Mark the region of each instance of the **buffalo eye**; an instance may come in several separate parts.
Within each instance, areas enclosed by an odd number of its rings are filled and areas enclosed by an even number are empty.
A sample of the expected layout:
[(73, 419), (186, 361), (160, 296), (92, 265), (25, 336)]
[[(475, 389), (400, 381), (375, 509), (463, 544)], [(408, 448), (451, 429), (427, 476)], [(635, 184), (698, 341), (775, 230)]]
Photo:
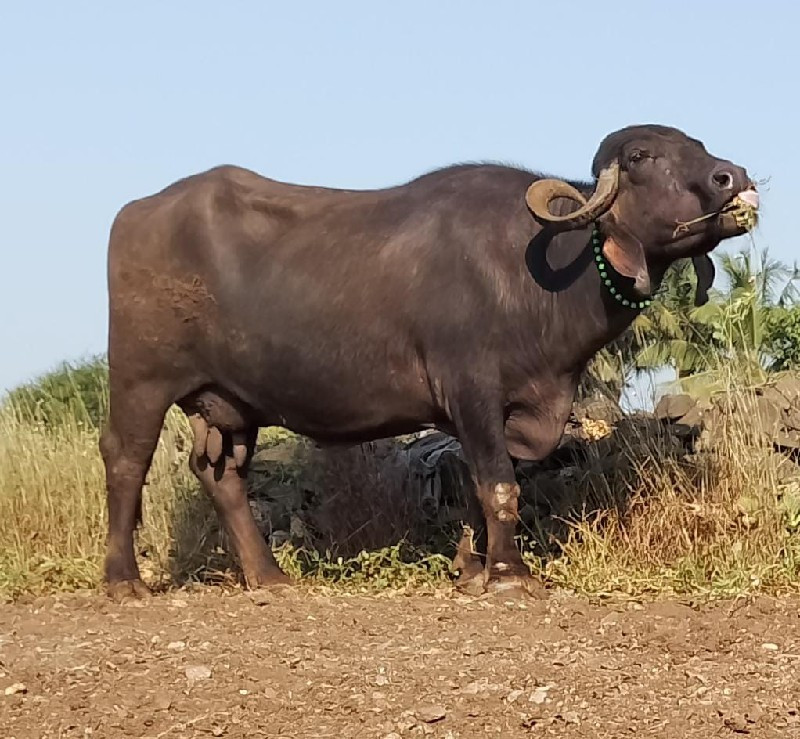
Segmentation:
[(629, 162), (634, 164), (639, 162), (643, 160), (648, 156), (646, 152), (642, 150), (637, 149), (632, 151), (629, 155)]

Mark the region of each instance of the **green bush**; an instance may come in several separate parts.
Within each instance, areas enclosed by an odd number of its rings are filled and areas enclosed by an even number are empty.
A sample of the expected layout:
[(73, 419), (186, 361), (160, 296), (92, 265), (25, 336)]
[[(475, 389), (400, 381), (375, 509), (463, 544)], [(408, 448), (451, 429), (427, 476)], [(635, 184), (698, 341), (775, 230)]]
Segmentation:
[(775, 307), (770, 309), (767, 316), (764, 337), (764, 349), (771, 361), (771, 370), (781, 371), (800, 368), (800, 308), (793, 306), (791, 307)]
[(100, 429), (108, 413), (108, 367), (105, 357), (100, 356), (73, 363), (65, 362), (55, 369), (9, 392), (3, 404), (13, 407), (20, 417), (33, 423), (41, 423), (49, 426), (61, 424), (67, 419), (72, 423), (76, 422)]

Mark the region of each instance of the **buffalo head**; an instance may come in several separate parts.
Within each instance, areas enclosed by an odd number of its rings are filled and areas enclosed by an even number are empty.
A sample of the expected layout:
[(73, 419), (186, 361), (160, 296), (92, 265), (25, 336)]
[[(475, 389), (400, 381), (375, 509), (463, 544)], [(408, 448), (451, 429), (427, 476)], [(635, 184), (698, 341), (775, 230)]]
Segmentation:
[[(604, 256), (619, 274), (634, 280), (634, 290), (642, 297), (650, 295), (655, 276), (658, 280), (669, 264), (676, 259), (692, 257), (698, 277), (697, 304), (704, 303), (715, 272), (708, 253), (724, 239), (743, 234), (754, 224), (758, 206), (758, 194), (745, 169), (708, 153), (702, 143), (673, 128), (653, 125), (629, 126), (607, 136), (598, 149), (592, 168), (596, 182), (594, 191), (588, 199), (576, 188), (562, 180), (542, 179), (530, 186), (526, 198), (528, 206), (539, 221), (556, 231), (583, 228), (594, 222), (602, 237)], [(574, 212), (557, 215), (550, 211), (550, 203), (557, 198), (566, 198), (580, 205)]]

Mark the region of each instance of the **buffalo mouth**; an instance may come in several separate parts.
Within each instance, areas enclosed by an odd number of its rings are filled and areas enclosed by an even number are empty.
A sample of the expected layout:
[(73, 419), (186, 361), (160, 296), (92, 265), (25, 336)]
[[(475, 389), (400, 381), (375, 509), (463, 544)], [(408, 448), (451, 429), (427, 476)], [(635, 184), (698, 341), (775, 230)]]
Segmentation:
[(707, 229), (711, 220), (711, 229), (716, 237), (721, 240), (743, 235), (753, 230), (758, 222), (760, 200), (756, 187), (752, 184), (745, 189), (733, 196), (718, 210), (687, 222), (678, 223), (673, 233), (673, 240), (676, 241), (701, 232)]

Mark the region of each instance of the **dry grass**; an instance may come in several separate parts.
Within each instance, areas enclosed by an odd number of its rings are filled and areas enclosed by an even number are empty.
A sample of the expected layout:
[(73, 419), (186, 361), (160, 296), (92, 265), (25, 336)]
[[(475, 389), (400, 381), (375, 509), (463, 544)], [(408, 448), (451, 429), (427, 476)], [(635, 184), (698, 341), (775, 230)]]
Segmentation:
[(592, 497), (605, 503), (591, 515), (580, 516), (569, 524), (561, 556), (550, 561), (532, 560), (552, 581), (581, 592), (674, 593), (729, 595), (765, 590), (796, 589), (800, 572), (800, 466), (775, 450), (759, 423), (752, 391), (740, 389), (735, 396), (739, 412), (725, 417), (714, 446), (689, 457), (679, 453), (667, 437), (657, 434), (642, 435), (634, 425), (624, 426), (613, 442), (622, 446), (626, 463), (598, 484), (596, 479), (589, 482)]
[[(800, 477), (797, 465), (776, 453), (747, 413), (732, 416), (719, 447), (687, 459), (671, 438), (636, 423), (623, 423), (610, 442), (625, 452), (611, 470), (600, 451), (586, 462), (582, 479), (575, 481), (575, 498), (548, 522), (538, 522), (539, 540), (556, 534), (555, 556), (527, 555), (532, 567), (555, 584), (581, 592), (730, 594), (797, 587), (800, 558)], [(0, 410), (0, 596), (13, 598), (23, 594), (97, 586), (100, 581), (105, 539), (104, 471), (98, 450), (98, 429), (68, 413), (46, 425), (8, 404)], [(300, 457), (324, 491), (307, 517), (326, 555), (283, 546), (278, 555), (285, 569), (314, 583), (363, 588), (442, 583), (447, 577), (446, 559), (436, 552), (449, 553), (451, 531), (423, 540), (432, 530), (407, 487), (405, 473), (392, 453), (368, 454), (359, 449)], [(231, 566), (212, 510), (186, 466), (189, 430), (180, 412), (169, 413), (145, 491), (144, 526), (136, 543), (144, 575), (151, 582), (163, 585), (222, 574)], [(736, 401), (747, 404), (749, 395), (743, 390)]]
[(316, 487), (321, 494), (310, 516), (310, 522), (317, 535), (318, 546), (338, 557), (356, 557), (364, 550), (371, 551), (389, 548), (402, 540), (413, 546), (423, 546), (432, 532), (422, 513), (419, 492), (409, 484), (408, 466), (395, 443), (383, 441), (349, 448), (307, 449), (299, 462), (312, 471)]
[[(96, 586), (100, 580), (106, 531), (105, 475), (98, 447), (99, 431), (94, 425), (78, 422), (70, 413), (48, 426), (26, 418), (13, 406), (0, 409), (0, 595), (8, 596)], [(144, 525), (137, 542), (143, 574), (156, 583), (180, 576), (185, 578), (208, 562), (208, 550), (215, 550), (219, 537), (211, 505), (197, 491), (195, 481), (184, 462), (190, 431), (180, 412), (172, 412), (167, 418), (144, 493)]]

